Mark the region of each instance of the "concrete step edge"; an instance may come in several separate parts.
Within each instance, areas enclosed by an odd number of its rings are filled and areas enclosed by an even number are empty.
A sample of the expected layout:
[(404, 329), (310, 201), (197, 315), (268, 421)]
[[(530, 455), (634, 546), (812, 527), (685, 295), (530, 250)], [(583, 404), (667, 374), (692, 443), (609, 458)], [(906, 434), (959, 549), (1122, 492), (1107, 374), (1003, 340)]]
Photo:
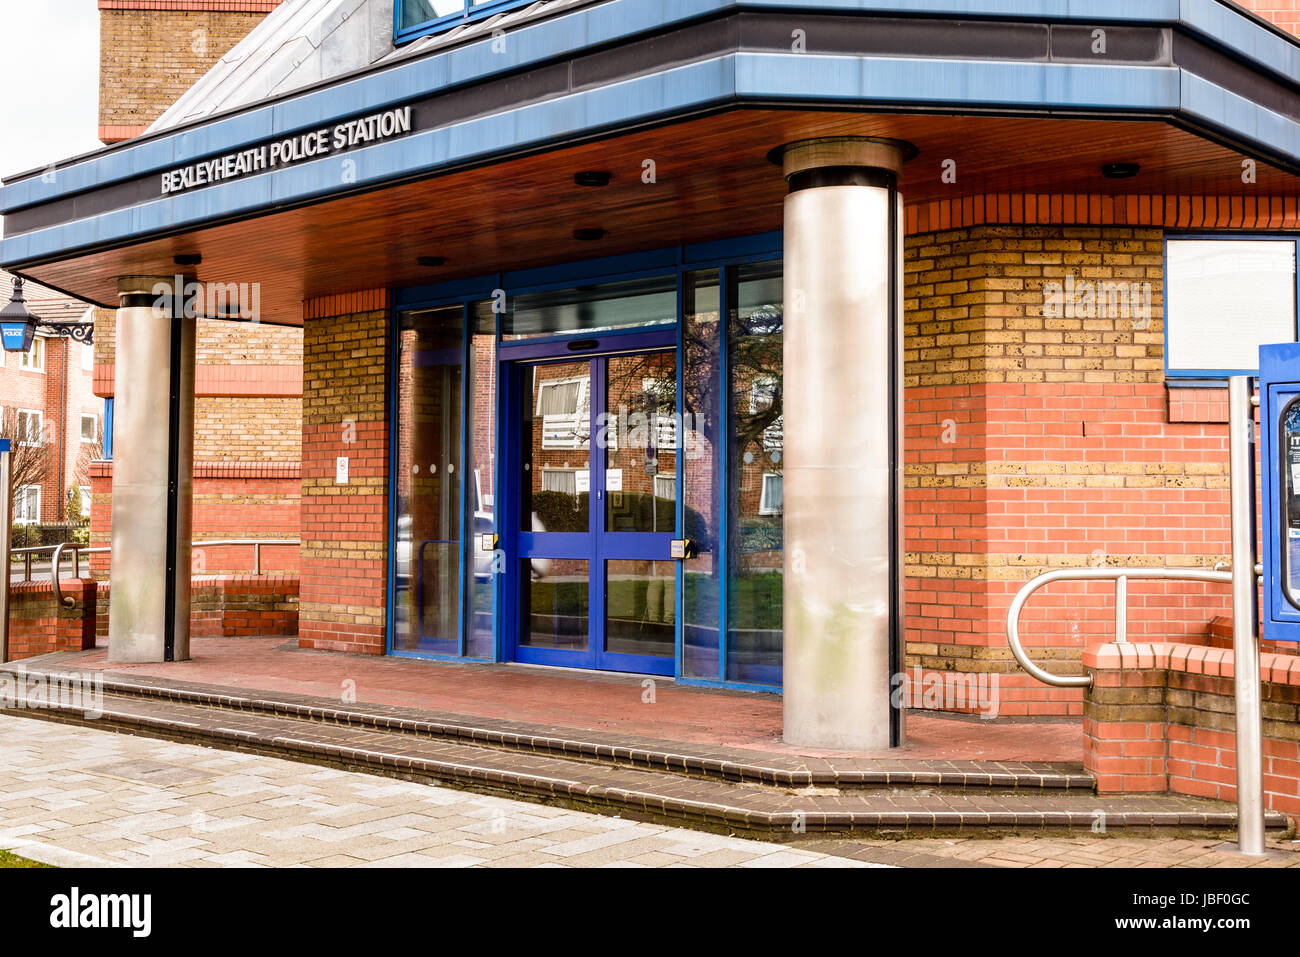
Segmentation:
[[(580, 776), (560, 777), (422, 757), (405, 756), (378, 749), (338, 746), (280, 734), (268, 737), (247, 730), (210, 728), (176, 718), (160, 718), (106, 709), (98, 719), (87, 719), (79, 709), (56, 706), (30, 710), (5, 708), (0, 712), (151, 736), (245, 750), (312, 763), (352, 767), (375, 773), (406, 777), (500, 795), (565, 801), (600, 810), (626, 812), (770, 835), (891, 831), (931, 831), (1001, 828), (1075, 831), (1092, 830), (1099, 810), (1105, 813), (1106, 831), (1140, 829), (1167, 832), (1171, 829), (1220, 832), (1235, 829), (1235, 811), (1109, 811), (1103, 806), (1085, 811), (863, 811), (851, 810), (763, 811), (732, 803), (697, 801), (645, 790), (582, 782)], [(1285, 816), (1269, 811), (1265, 825), (1272, 830), (1286, 830), (1288, 823)], [(729, 797), (744, 797), (742, 788)], [(574, 760), (575, 770), (584, 764)]]
[[(620, 746), (573, 737), (505, 731), (476, 724), (398, 717), (364, 709), (286, 701), (266, 692), (244, 695), (230, 691), (212, 692), (138, 683), (104, 676), (103, 687), (109, 693), (161, 699), (226, 710), (255, 712), (354, 727), (366, 727), (385, 732), (463, 741), (484, 747), (540, 754), (711, 779), (789, 788), (820, 787), (856, 788), (913, 787), (1072, 791), (1094, 791), (1095, 781), (1086, 773), (949, 772), (928, 770), (800, 770), (732, 760), (722, 760), (689, 753), (636, 746)], [(37, 671), (50, 677), (68, 671)], [(103, 672), (75, 671), (78, 676)]]

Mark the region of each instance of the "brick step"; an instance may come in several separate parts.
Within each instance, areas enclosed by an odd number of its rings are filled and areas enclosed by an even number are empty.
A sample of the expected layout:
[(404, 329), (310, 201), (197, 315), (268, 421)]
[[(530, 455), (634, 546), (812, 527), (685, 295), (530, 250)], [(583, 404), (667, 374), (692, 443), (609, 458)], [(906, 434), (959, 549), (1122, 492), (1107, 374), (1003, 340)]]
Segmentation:
[[(4, 709), (9, 713), (296, 760), (602, 812), (731, 832), (792, 839), (805, 835), (849, 834), (862, 835), (1094, 831), (1104, 824), (1105, 833), (1227, 835), (1235, 826), (1235, 809), (1220, 802), (1177, 796), (1133, 796), (1105, 799), (1069, 790), (986, 792), (937, 788), (777, 788), (470, 745), (404, 733), (127, 694), (105, 693), (100, 717), (92, 719), (76, 708), (45, 699), (41, 692), (23, 709)], [(1287, 828), (1286, 818), (1270, 812), (1266, 824), (1275, 831)]]
[[(879, 760), (852, 757), (819, 759), (734, 748), (695, 747), (684, 742), (665, 742), (570, 729), (547, 727), (383, 705), (343, 706), (329, 700), (282, 692), (242, 694), (234, 690), (152, 678), (103, 677), (107, 693), (240, 712), (281, 716), (328, 724), (459, 743), (509, 752), (534, 754), (725, 781), (783, 788), (832, 787), (842, 789), (917, 787), (955, 789), (1094, 792), (1094, 781), (1080, 763), (1042, 762)], [(86, 675), (91, 672), (30, 668), (27, 673)]]

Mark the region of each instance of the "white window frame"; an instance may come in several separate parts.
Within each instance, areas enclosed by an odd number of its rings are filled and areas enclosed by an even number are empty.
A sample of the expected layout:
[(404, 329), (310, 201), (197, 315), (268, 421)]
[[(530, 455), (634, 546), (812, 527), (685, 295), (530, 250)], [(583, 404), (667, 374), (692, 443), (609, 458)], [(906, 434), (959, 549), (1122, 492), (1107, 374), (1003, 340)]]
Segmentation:
[[(38, 446), (43, 444), (43, 414), (42, 410), (19, 409), (17, 415), (20, 428), (23, 421), (22, 416), (26, 415), (28, 425), (27, 429), (20, 429), (25, 435), (17, 437), (19, 444), (26, 446)], [(34, 441), (31, 437), (33, 432), (29, 425), (35, 416), (36, 427)]]
[[(542, 473), (543, 477), (542, 484), (540, 491), (546, 492), (547, 491), (556, 492), (563, 494), (578, 495), (576, 476), (580, 470), (575, 468), (553, 467), (543, 467)], [(574, 489), (572, 492), (566, 490), (554, 489), (548, 489), (546, 486), (546, 476), (551, 475), (559, 474), (564, 473), (572, 476)]]
[[(93, 443), (98, 441), (99, 433), (99, 419), (97, 413), (80, 413), (81, 425), (81, 436), (80, 441), (84, 443)], [(87, 419), (91, 420), (92, 424), (92, 437), (86, 438), (84, 427)]]
[[(676, 471), (663, 474), (657, 474), (653, 476), (653, 493), (655, 498), (673, 501), (677, 500), (677, 480)], [(663, 486), (669, 494), (661, 494), (661, 486)]]
[[(42, 489), (40, 485), (24, 485), (15, 489), (14, 508), (14, 523), (24, 525), (40, 523), (42, 499)], [(35, 501), (34, 518), (27, 517), (28, 511), (28, 505), (33, 492)]]
[(752, 416), (768, 409), (774, 404), (778, 386), (776, 377), (762, 375), (754, 378), (750, 383), (749, 412)]
[(93, 345), (86, 343), (81, 343), (81, 367), (82, 371), (93, 371), (94, 365), (94, 349)]
[(1254, 375), (1258, 373), (1257, 360), (1248, 367), (1241, 369), (1219, 368), (1188, 368), (1174, 367), (1171, 363), (1173, 349), (1171, 337), (1179, 334), (1179, 318), (1171, 313), (1171, 308), (1177, 308), (1178, 296), (1170, 263), (1170, 247), (1177, 243), (1227, 243), (1232, 242), (1255, 243), (1267, 242), (1291, 245), (1293, 250), (1293, 267), (1296, 273), (1292, 286), (1293, 310), (1290, 341), (1298, 341), (1300, 331), (1300, 242), (1289, 235), (1239, 234), (1206, 234), (1168, 235), (1165, 241), (1164, 300), (1163, 309), (1164, 335), (1164, 357), (1165, 377), (1170, 380), (1224, 379), (1233, 375)]
[[(783, 473), (777, 472), (763, 472), (758, 514), (762, 516), (778, 516), (783, 514)], [(774, 480), (781, 485), (782, 493), (782, 504), (778, 507), (772, 506), (769, 499), (769, 480)]]
[(46, 346), (44, 336), (34, 336), (29, 350), (20, 354), (19, 366), (21, 370), (36, 373), (45, 373)]
[[(542, 450), (576, 450), (590, 447), (589, 423), (590, 417), (589, 376), (537, 381), (536, 415), (542, 419)], [(578, 384), (575, 396), (576, 411), (561, 413), (543, 413), (543, 401), (547, 390), (570, 384)]]
[(84, 485), (77, 487), (81, 498), (81, 510), (83, 519), (89, 519), (93, 495), (91, 486)]

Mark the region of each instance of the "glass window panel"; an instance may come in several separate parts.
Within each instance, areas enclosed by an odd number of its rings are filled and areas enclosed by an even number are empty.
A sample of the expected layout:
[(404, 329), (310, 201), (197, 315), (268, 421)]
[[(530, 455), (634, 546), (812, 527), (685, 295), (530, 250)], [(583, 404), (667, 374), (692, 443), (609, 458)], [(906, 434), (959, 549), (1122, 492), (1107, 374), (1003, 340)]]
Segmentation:
[[(1259, 345), (1296, 341), (1296, 245), (1295, 241), (1193, 240), (1170, 240), (1167, 245), (1167, 366), (1170, 371), (1257, 370)], [(1098, 305), (1109, 307), (1109, 294), (1097, 289)]]
[(606, 562), (606, 627), (605, 650), (610, 653), (671, 657), (675, 654), (676, 588), (676, 562), (665, 561), (617, 560)]
[(456, 306), (402, 313), (399, 328), (397, 435), (394, 647), (400, 650), (459, 654), (461, 575), (461, 387), (463, 344), (463, 308)]
[(399, 0), (401, 7), (400, 25), (403, 30), (449, 15), (461, 13), (465, 10), (465, 0)]
[(466, 631), (466, 655), (476, 658), (490, 658), (493, 653), (494, 614), (493, 607), (495, 578), (503, 569), (499, 551), (483, 550), (482, 537), (495, 533), (496, 429), (497, 375), (495, 317), (489, 313), (486, 318), (478, 320), (471, 340), (470, 359), (469, 457), (467, 506), (471, 536), (470, 549), (473, 556), (473, 574), (467, 577), (467, 607), (470, 613)]
[(519, 644), (534, 648), (585, 651), (588, 645), (589, 570), (587, 561), (572, 559), (535, 559), (521, 562), (519, 572), (523, 599), (522, 606), (526, 617)]
[[(665, 351), (610, 357), (607, 361), (607, 384), (604, 415), (598, 437), (606, 452), (606, 530), (613, 532), (655, 532), (672, 534), (676, 529), (676, 484), (677, 462), (675, 419), (677, 385), (675, 352)], [(657, 494), (664, 484), (672, 491), (667, 497)]]
[(592, 333), (639, 326), (673, 326), (677, 319), (676, 281), (672, 275), (525, 294), (515, 297), (503, 318), (502, 330), (504, 339), (525, 339), (531, 337), (587, 332)]
[(591, 417), (590, 412), (590, 362), (584, 361), (548, 363), (524, 367), (521, 371), (521, 388), (524, 405), (520, 449), (522, 474), (520, 520), (524, 531), (551, 532), (585, 532), (589, 530), (590, 454)]
[(694, 556), (683, 563), (683, 673), (689, 677), (716, 679), (720, 677), (719, 642), (721, 587), (721, 556), (718, 535), (722, 489), (718, 480), (722, 454), (719, 444), (721, 413), (721, 333), (719, 272), (715, 268), (687, 274), (684, 281), (684, 345), (683, 396), (684, 472), (683, 499), (685, 519), (684, 535), (694, 543)]
[(729, 502), (729, 551), (727, 677), (731, 680), (779, 685), (782, 664), (783, 522), (780, 491), (783, 443), (782, 395), (783, 325), (782, 271), (779, 262), (737, 267), (734, 271), (728, 331), (730, 426), (728, 462)]

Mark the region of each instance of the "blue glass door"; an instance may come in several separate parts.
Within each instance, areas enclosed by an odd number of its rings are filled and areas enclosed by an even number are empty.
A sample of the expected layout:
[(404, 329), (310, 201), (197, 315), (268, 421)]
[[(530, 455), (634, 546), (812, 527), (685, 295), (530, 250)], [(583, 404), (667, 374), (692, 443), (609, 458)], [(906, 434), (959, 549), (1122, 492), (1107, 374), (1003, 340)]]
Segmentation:
[(513, 658), (521, 662), (670, 676), (675, 670), (677, 619), (677, 566), (670, 553), (676, 532), (679, 432), (676, 353), (671, 347), (578, 358), (566, 356), (513, 363), (512, 449), (517, 460), (508, 471), (518, 485), (514, 549), (518, 622)]

